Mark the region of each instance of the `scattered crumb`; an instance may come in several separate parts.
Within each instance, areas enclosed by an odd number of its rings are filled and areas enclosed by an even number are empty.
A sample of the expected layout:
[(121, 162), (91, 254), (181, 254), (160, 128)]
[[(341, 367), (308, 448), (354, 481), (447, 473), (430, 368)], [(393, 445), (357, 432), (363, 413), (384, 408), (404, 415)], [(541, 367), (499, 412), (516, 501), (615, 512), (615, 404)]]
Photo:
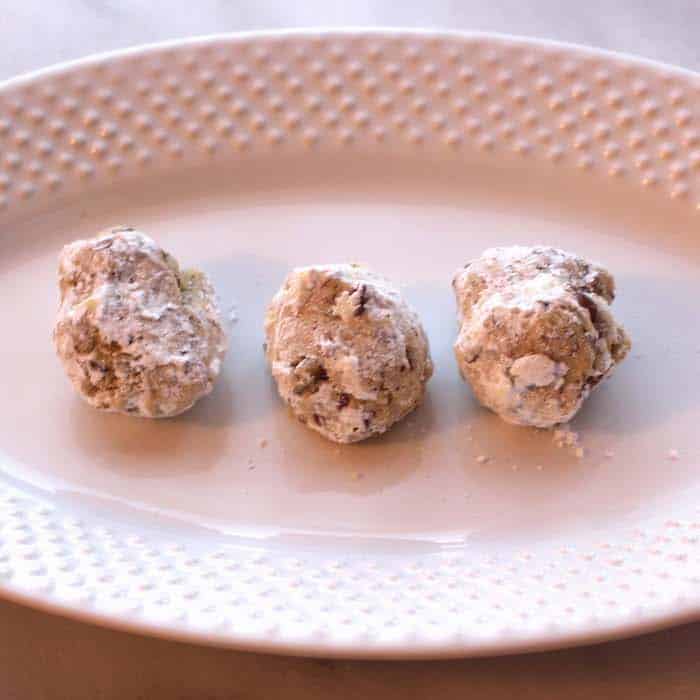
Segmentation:
[(580, 443), (580, 434), (577, 432), (570, 429), (567, 424), (553, 430), (553, 441), (557, 447), (571, 449), (574, 455), (579, 459), (583, 458), (585, 455), (585, 449)]
[(513, 464), (511, 467), (512, 471), (518, 471), (519, 468), (517, 464)]
[(536, 470), (541, 471), (543, 470), (543, 466), (540, 464), (541, 465), (536, 465)]
[(615, 455), (614, 451), (610, 450), (605, 450), (604, 453), (604, 457), (608, 458), (609, 459), (614, 457)]
[(485, 455), (480, 455), (476, 457), (476, 461), (480, 464), (484, 464), (489, 461), (489, 457)]
[(268, 440), (266, 439), (261, 439), (259, 442), (259, 446), (264, 449), (268, 444)]
[(678, 450), (674, 449), (670, 449), (668, 452), (668, 459), (672, 461), (677, 461), (679, 458), (679, 454)]
[(564, 425), (564, 426), (557, 428), (553, 431), (553, 440), (557, 447), (566, 448), (579, 448), (579, 434), (568, 427), (568, 425)]
[(236, 304), (230, 304), (228, 312), (228, 317), (231, 324), (235, 324), (238, 320), (238, 313)]

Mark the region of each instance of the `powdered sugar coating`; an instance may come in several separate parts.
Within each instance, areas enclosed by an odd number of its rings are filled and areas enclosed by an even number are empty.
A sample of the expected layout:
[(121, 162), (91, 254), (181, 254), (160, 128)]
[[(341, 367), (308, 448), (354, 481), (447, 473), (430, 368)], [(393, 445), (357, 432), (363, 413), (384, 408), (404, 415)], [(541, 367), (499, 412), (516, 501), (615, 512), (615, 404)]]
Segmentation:
[(606, 270), (579, 257), (555, 248), (514, 246), (489, 249), (456, 274), (453, 283), (457, 299), (460, 329), (454, 349), (461, 374), (471, 385), (478, 399), (510, 423), (548, 427), (571, 420), (596, 384), (608, 376), (629, 351), (630, 341), (624, 329), (613, 318), (610, 307), (614, 297), (614, 279)]
[(426, 383), (433, 373), (427, 338), (416, 314), (406, 303), (391, 282), (360, 265), (325, 265), (294, 269), (271, 302), (266, 317), (267, 357), (281, 396), (300, 420), (329, 439), (343, 443), (354, 442), (382, 433), (418, 406), (423, 398)]
[(204, 274), (195, 270), (180, 270), (177, 261), (146, 235), (129, 227), (116, 227), (88, 240), (78, 240), (64, 247), (59, 258), (60, 305), (54, 332), (56, 350), (72, 383), (84, 399), (96, 408), (148, 417), (174, 416), (190, 408), (197, 400), (211, 391), (220, 370), (226, 347), (226, 338), (221, 323), (212, 285)]

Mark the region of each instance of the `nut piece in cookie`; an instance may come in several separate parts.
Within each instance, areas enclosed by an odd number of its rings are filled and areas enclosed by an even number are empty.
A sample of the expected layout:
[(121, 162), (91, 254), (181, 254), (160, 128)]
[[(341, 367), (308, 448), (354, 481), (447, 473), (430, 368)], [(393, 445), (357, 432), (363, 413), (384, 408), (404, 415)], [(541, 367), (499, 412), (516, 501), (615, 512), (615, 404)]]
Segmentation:
[(405, 302), (397, 288), (384, 278), (362, 266), (343, 264), (299, 268), (292, 271), (269, 305), (265, 323), (267, 358), (281, 397), (300, 420), (330, 440), (341, 443), (355, 442), (383, 433), (420, 404), (433, 369), (426, 335), (416, 314)]
[(146, 235), (130, 227), (116, 227), (88, 240), (78, 240), (64, 247), (59, 258), (60, 305), (53, 335), (57, 353), (75, 388), (86, 401), (96, 408), (146, 417), (167, 417), (182, 413), (211, 391), (220, 370), (226, 343), (212, 285), (203, 273), (195, 270), (181, 270), (176, 260)]
[(614, 297), (614, 279), (608, 271), (579, 257), (554, 248), (514, 246), (490, 249), (458, 271), (453, 281), (457, 302), (460, 327), (454, 350), (462, 377), (470, 383), (479, 401), (507, 421), (515, 424), (546, 427), (569, 421), (577, 412), (593, 388), (610, 374), (630, 350), (630, 338), (613, 316), (610, 307)]

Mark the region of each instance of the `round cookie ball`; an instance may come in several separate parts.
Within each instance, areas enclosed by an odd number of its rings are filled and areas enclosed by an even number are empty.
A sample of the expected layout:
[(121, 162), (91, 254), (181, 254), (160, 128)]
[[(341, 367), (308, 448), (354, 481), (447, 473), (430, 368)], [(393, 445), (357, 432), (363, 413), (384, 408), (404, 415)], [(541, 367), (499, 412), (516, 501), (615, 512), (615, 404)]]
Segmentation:
[(356, 442), (384, 432), (418, 406), (423, 398), (426, 384), (433, 371), (427, 337), (416, 314), (403, 299), (398, 289), (386, 279), (362, 266), (343, 264), (299, 268), (292, 271), (269, 305), (265, 325), (267, 358), (280, 395), (299, 419), (328, 439), (341, 443)]
[(458, 271), (453, 281), (457, 302), (460, 327), (454, 350), (462, 377), (470, 383), (479, 401), (510, 423), (548, 428), (569, 421), (577, 412), (593, 388), (609, 375), (630, 350), (630, 340), (624, 329), (613, 317), (610, 306), (614, 298), (614, 279), (608, 271), (577, 256), (554, 248), (514, 246), (490, 249)]
[(225, 353), (226, 337), (220, 321), (213, 288), (206, 276), (197, 270), (180, 270), (177, 261), (147, 236), (129, 227), (116, 227), (88, 240), (78, 240), (64, 247), (59, 258), (60, 305), (54, 331), (56, 351), (75, 388), (86, 401), (96, 408), (151, 418), (174, 416), (187, 410), (200, 398), (211, 392)]

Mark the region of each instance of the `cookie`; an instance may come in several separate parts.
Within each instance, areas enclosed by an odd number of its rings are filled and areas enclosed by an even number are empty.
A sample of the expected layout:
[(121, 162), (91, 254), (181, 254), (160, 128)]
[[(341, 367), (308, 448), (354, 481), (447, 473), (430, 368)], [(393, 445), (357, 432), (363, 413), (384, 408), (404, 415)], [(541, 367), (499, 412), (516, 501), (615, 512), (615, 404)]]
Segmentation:
[(575, 415), (591, 392), (627, 356), (631, 343), (626, 331), (613, 317), (610, 306), (616, 293), (614, 279), (608, 271), (575, 255), (554, 248), (514, 246), (490, 249), (458, 271), (453, 280), (460, 326), (454, 349), (461, 375), (471, 386), (478, 400), (508, 422), (528, 426), (548, 427), (567, 422)]
[(181, 270), (176, 260), (146, 235), (130, 227), (116, 227), (88, 240), (78, 240), (64, 247), (59, 260), (60, 305), (53, 335), (57, 353), (74, 387), (89, 404), (99, 409), (152, 418), (174, 416), (187, 410), (200, 398), (211, 392), (225, 354), (226, 342), (212, 285), (203, 273), (195, 270)]
[(427, 337), (416, 314), (403, 299), (398, 289), (385, 278), (360, 265), (343, 264), (306, 267), (293, 270), (270, 303), (266, 317), (266, 355), (280, 395), (300, 421), (330, 440), (341, 443), (355, 442), (383, 433), (417, 407), (423, 399), (427, 382), (433, 371)]

